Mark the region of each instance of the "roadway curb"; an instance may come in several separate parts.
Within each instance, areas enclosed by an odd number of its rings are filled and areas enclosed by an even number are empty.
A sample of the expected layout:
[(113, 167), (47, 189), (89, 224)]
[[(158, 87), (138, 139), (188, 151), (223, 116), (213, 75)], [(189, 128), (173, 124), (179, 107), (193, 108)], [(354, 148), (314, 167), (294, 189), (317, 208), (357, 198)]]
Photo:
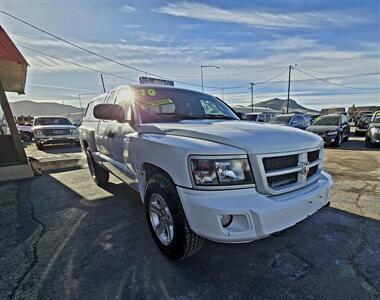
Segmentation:
[(55, 155), (48, 157), (29, 157), (30, 163), (32, 166), (34, 173), (38, 175), (45, 171), (50, 171), (62, 169), (73, 168), (78, 168), (78, 169), (86, 167), (87, 162), (84, 155), (76, 155), (75, 157), (71, 156), (63, 156)]

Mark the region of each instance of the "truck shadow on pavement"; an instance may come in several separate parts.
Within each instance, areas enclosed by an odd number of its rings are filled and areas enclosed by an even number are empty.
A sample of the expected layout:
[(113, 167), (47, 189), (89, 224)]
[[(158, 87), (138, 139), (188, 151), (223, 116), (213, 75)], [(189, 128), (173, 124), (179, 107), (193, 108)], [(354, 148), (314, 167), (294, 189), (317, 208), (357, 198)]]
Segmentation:
[[(21, 270), (6, 274), (7, 268), (1, 267), (1, 277), (8, 292), (17, 284), (14, 294), (16, 298), (95, 299), (168, 299), (172, 298), (193, 299), (237, 298), (375, 298), (379, 296), (380, 276), (380, 222), (334, 208), (325, 208), (276, 237), (272, 237), (246, 244), (223, 244), (206, 242), (204, 248), (195, 256), (185, 261), (175, 262), (169, 260), (161, 254), (150, 235), (145, 219), (144, 208), (137, 193), (115, 179), (102, 189), (93, 184), (87, 170), (76, 170), (71, 172), (53, 173), (29, 180), (16, 183), (18, 190), (18, 224), (16, 237), (8, 237), (17, 240), (16, 252), (5, 254), (6, 259), (24, 253), (28, 259), (8, 265)], [(36, 261), (32, 268), (19, 280), (27, 262), (33, 261), (33, 244), (36, 250)]]

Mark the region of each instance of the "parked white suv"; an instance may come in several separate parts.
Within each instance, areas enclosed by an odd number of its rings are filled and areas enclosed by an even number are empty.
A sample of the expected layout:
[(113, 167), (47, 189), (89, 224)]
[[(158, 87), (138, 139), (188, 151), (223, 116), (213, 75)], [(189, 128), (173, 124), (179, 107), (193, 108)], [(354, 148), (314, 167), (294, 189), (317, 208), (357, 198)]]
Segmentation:
[(90, 172), (97, 185), (106, 184), (111, 172), (139, 192), (146, 209), (146, 217), (154, 239), (161, 250), (172, 259), (181, 259), (192, 255), (201, 248), (204, 238), (214, 241), (227, 243), (248, 242), (262, 238), (296, 224), (329, 203), (332, 181), (331, 176), (322, 170), (323, 154), (323, 140), (317, 135), (291, 128), (239, 120), (233, 110), (220, 99), (203, 93), (171, 87), (141, 85), (123, 86), (97, 97), (89, 104), (80, 129), (80, 141), (87, 156)]

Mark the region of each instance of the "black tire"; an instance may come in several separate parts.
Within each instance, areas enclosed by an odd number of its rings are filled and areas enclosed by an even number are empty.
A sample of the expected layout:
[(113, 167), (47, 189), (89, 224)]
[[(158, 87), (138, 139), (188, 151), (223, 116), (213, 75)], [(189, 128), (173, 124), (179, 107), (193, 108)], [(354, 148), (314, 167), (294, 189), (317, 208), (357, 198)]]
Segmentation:
[[(173, 260), (181, 260), (191, 256), (198, 252), (202, 247), (204, 243), (204, 239), (193, 232), (190, 227), (187, 220), (175, 185), (171, 179), (166, 175), (159, 173), (152, 176), (148, 181), (145, 196), (145, 208), (148, 225), (154, 240), (162, 252), (169, 258)], [(165, 201), (172, 217), (174, 232), (172, 240), (169, 245), (164, 245), (160, 240), (154, 230), (152, 225), (150, 216), (149, 205), (152, 194), (159, 194)]]
[(342, 142), (342, 135), (338, 134), (340, 135), (337, 135), (336, 139), (333, 145), (336, 147), (340, 147)]
[(349, 133), (343, 140), (343, 142), (348, 142), (349, 140)]
[(28, 132), (22, 132), (21, 136), (23, 141), (31, 141), (33, 136), (32, 137), (32, 133)]
[(89, 169), (91, 175), (93, 180), (98, 186), (102, 186), (103, 185), (109, 181), (109, 172), (95, 162), (89, 149), (88, 147), (85, 152)]
[(44, 146), (44, 145), (40, 143), (36, 143), (36, 146), (38, 150), (43, 150)]

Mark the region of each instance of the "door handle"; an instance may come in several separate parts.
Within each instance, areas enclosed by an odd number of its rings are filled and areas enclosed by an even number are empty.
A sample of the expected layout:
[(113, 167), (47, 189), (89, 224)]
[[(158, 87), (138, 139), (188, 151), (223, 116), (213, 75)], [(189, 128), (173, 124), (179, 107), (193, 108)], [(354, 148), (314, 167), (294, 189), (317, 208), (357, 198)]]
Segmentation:
[(114, 133), (110, 131), (111, 132), (109, 132), (105, 135), (110, 138), (114, 138), (115, 136), (115, 134)]

